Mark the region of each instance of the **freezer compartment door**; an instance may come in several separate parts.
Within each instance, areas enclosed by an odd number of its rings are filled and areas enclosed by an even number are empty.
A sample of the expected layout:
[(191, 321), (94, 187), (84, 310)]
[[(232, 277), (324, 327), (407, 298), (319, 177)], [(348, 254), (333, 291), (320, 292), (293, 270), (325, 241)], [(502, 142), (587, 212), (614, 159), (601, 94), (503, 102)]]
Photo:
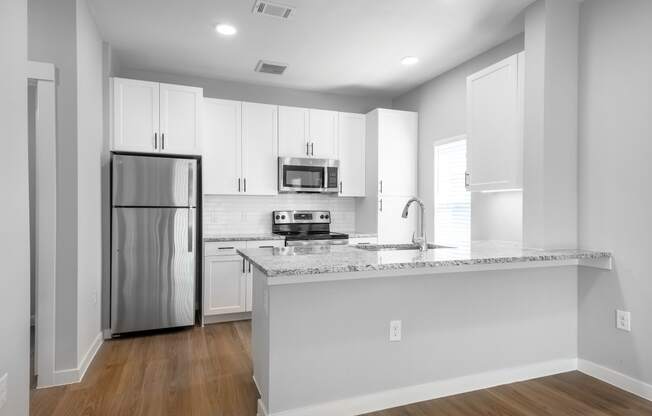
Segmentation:
[(181, 207), (196, 206), (196, 186), (197, 164), (196, 160), (188, 159), (127, 155), (113, 155), (113, 206), (177, 206)]
[(120, 333), (170, 327), (194, 325), (194, 317), (196, 262), (195, 251), (195, 208), (113, 208), (112, 247), (111, 308), (111, 328), (113, 333)]

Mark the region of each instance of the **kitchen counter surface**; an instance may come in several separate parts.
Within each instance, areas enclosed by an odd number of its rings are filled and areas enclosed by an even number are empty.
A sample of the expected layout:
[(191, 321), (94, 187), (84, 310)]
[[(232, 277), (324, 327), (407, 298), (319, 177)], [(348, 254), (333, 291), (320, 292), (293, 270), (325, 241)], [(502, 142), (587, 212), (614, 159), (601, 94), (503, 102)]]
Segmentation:
[(231, 234), (209, 235), (204, 235), (203, 238), (204, 242), (217, 242), (240, 241), (252, 241), (275, 240), (284, 240), (285, 237), (270, 233), (264, 233), (262, 234)]
[[(607, 269), (611, 269), (611, 253), (573, 249), (546, 249), (526, 248), (517, 243), (490, 241), (476, 241), (467, 245), (454, 248), (438, 248), (420, 252), (416, 250), (395, 250), (371, 251), (350, 246), (285, 247), (270, 249), (243, 249), (237, 251), (270, 279), (268, 284), (278, 284), (318, 280), (336, 280), (340, 278), (356, 278), (355, 273), (386, 272), (397, 274), (449, 273), (459, 271), (474, 271), (572, 265), (584, 265)], [(334, 275), (327, 279), (320, 279), (319, 276), (325, 274)]]

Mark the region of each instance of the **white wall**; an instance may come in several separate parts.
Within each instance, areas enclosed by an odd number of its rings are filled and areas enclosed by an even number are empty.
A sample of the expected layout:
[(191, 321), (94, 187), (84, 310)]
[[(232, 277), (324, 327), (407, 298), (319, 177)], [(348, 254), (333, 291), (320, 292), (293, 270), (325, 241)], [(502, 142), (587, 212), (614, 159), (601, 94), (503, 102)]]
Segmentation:
[(382, 107), (387, 108), (391, 106), (391, 98), (378, 98), (318, 92), (251, 84), (222, 80), (188, 76), (130, 69), (121, 64), (116, 71), (116, 76), (130, 78), (161, 82), (195, 86), (204, 88), (204, 96), (214, 98), (229, 99), (263, 103), (316, 108), (349, 112), (365, 113), (375, 108)]
[(27, 416), (29, 395), (29, 264), (28, 140), (27, 125), (27, 81), (26, 76), (27, 48), (27, 6), (25, 0), (1, 0), (0, 5), (0, 55), (3, 59), (0, 69), (0, 120), (2, 139), (2, 150), (0, 154), (0, 188), (4, 196), (0, 205), (0, 259), (2, 270), (0, 278), (0, 331), (2, 338), (0, 342), (0, 377), (8, 373), (8, 401), (0, 411), (0, 416)]
[(523, 183), (523, 233), (525, 245), (544, 248), (576, 248), (578, 237), (578, 190), (577, 169), (578, 153), (577, 134), (578, 44), (579, 2), (564, 0), (538, 0), (525, 11), (525, 102), (523, 150), (524, 158)]
[(28, 52), (30, 60), (53, 63), (57, 71), (56, 97), (57, 147), (57, 201), (56, 280), (55, 295), (56, 299), (55, 336), (55, 368), (59, 370), (77, 367), (77, 217), (77, 73), (76, 50), (76, 0), (62, 0), (54, 2), (50, 0), (28, 0)]
[[(579, 161), (579, 239), (581, 247), (612, 250), (615, 258), (615, 271), (603, 272), (587, 269), (579, 271), (579, 356), (648, 383), (652, 385), (652, 274), (650, 259), (652, 247), (652, 4), (649, 0), (586, 0), (580, 10)], [(615, 308), (629, 310), (632, 314), (632, 333), (615, 330)]]
[(76, 10), (77, 32), (77, 154), (78, 188), (78, 274), (77, 278), (78, 345), (78, 363), (82, 361), (100, 332), (101, 245), (102, 240), (101, 215), (101, 169), (100, 156), (102, 151), (103, 139), (103, 44), (85, 0), (78, 0)]
[[(411, 91), (393, 100), (393, 108), (419, 112), (419, 171), (418, 175), (419, 195), (426, 202), (426, 227), (428, 235), (435, 235), (433, 214), (434, 206), (434, 142), (466, 133), (466, 77), (479, 70), (523, 50), (523, 34), (508, 41), (431, 80)], [(520, 215), (511, 215), (521, 211), (520, 193), (497, 193), (480, 196), (473, 192), (472, 197), (472, 239), (499, 239), (520, 241), (522, 237)], [(509, 208), (504, 213), (492, 207)], [(500, 232), (494, 234), (494, 229)]]

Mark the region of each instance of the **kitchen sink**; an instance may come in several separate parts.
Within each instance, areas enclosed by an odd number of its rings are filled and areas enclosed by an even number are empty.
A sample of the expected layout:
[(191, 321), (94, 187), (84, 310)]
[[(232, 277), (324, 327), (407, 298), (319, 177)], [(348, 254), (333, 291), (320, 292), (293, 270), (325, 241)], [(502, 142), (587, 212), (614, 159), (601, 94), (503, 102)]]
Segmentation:
[[(399, 250), (418, 250), (421, 248), (416, 244), (406, 243), (404, 244), (358, 244), (355, 248), (371, 251), (376, 251)], [(427, 247), (429, 249), (448, 248), (452, 248), (450, 247), (429, 243)]]

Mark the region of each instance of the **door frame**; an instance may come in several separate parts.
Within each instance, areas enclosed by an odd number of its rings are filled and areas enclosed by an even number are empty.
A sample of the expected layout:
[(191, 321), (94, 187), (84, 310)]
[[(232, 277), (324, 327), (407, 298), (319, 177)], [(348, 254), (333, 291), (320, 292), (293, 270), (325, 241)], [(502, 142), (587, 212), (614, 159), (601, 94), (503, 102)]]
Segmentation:
[(35, 210), (35, 253), (36, 282), (35, 329), (35, 373), (37, 377), (37, 389), (55, 385), (55, 320), (56, 316), (55, 303), (56, 268), (56, 166), (56, 73), (54, 64), (28, 61), (27, 80), (32, 85), (36, 85), (35, 148), (35, 199), (33, 206)]

